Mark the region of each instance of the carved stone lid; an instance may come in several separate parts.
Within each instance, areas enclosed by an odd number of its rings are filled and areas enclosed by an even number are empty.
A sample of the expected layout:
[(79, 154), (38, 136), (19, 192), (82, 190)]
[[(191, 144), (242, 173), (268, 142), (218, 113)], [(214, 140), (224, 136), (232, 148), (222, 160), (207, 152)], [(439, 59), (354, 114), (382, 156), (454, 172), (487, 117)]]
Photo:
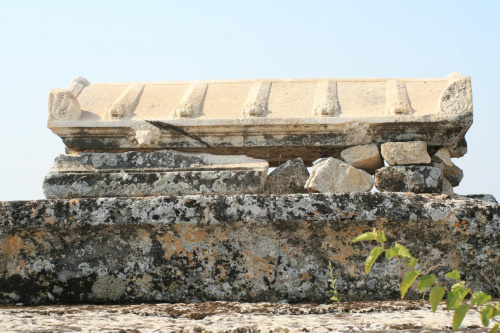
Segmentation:
[(51, 92), (49, 100), (48, 127), (63, 139), (69, 151), (110, 151), (176, 149), (207, 152), (215, 154), (246, 154), (253, 157), (268, 159), (272, 165), (280, 161), (300, 156), (307, 164), (321, 156), (336, 156), (341, 148), (374, 142), (422, 140), (432, 147), (454, 147), (472, 124), (472, 96), (470, 78), (454, 72), (446, 78), (432, 79), (291, 79), (179, 81), (132, 83), (91, 83), (83, 78), (75, 78), (68, 90), (56, 89)]

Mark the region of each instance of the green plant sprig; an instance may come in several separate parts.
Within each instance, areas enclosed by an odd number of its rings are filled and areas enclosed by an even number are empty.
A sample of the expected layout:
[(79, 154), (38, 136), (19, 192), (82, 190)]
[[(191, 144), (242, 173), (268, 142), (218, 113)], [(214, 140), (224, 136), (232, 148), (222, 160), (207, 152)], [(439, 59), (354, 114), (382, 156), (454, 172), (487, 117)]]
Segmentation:
[[(374, 228), (372, 232), (366, 232), (354, 238), (351, 242), (372, 241), (376, 241), (379, 245), (372, 249), (365, 261), (365, 273), (369, 274), (377, 259), (385, 252), (385, 256), (387, 260), (398, 259), (412, 269), (403, 276), (400, 288), (401, 298), (403, 298), (413, 283), (418, 280), (417, 288), (420, 293), (425, 293), (430, 287), (429, 298), (432, 312), (436, 311), (439, 304), (443, 299), (446, 293), (446, 311), (454, 311), (452, 327), (453, 331), (457, 331), (468, 311), (473, 310), (479, 313), (482, 325), (488, 327), (491, 321), (496, 322), (487, 333), (498, 333), (500, 328), (500, 322), (493, 317), (500, 315), (500, 304), (493, 304), (491, 301), (492, 297), (482, 291), (476, 292), (465, 286), (465, 281), (461, 280), (461, 276), (458, 270), (453, 270), (444, 276), (457, 282), (449, 290), (437, 282), (437, 276), (434, 274), (425, 274), (414, 267), (418, 264), (418, 259), (412, 256), (407, 248), (397, 242), (393, 247), (385, 248), (386, 237), (383, 230), (379, 231)], [(469, 304), (464, 302), (465, 297), (470, 294), (471, 296)]]

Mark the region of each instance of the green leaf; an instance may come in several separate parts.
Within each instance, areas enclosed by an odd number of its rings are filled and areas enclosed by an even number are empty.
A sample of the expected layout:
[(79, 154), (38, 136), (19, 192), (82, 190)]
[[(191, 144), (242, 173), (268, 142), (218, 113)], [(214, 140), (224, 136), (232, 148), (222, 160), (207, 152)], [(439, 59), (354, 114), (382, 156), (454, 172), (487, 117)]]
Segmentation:
[(487, 332), (490, 333), (498, 333), (499, 331), (500, 325), (499, 323), (495, 323), (492, 328)]
[(431, 306), (432, 312), (436, 311), (439, 304), (443, 298), (445, 293), (445, 289), (441, 287), (436, 285), (431, 290), (429, 296), (429, 301), (431, 302)]
[(418, 290), (422, 293), (434, 283), (437, 277), (435, 274), (430, 274), (432, 275), (425, 275), (421, 277), (418, 283), (418, 287), (417, 285)]
[(486, 327), (489, 326), (489, 320), (491, 317), (493, 313), (493, 307), (490, 305), (486, 305), (480, 309), (480, 316), (482, 325)]
[(453, 270), (452, 272), (448, 272), (445, 276), (448, 278), (458, 281), (460, 281), (461, 280), (461, 276), (458, 270)]
[(405, 298), (404, 297), (407, 292), (409, 288), (416, 279), (420, 274), (420, 272), (413, 270), (414, 271), (409, 271), (404, 277), (402, 281), (400, 291), (401, 289), (401, 298)]
[(469, 309), (469, 306), (465, 304), (462, 304), (455, 309), (455, 312), (453, 316), (453, 322), (452, 329), (454, 332), (458, 330), (460, 325)]
[(452, 310), (455, 308), (455, 304), (456, 304), (460, 296), (460, 293), (456, 291), (449, 291), (447, 294), (446, 303), (447, 307), (446, 309), (447, 311)]
[(360, 235), (359, 235), (352, 240), (352, 242), (367, 241), (376, 240), (377, 236), (376, 233), (372, 232), (367, 232)]
[(393, 258), (397, 258), (398, 257), (398, 253), (396, 248), (392, 247), (388, 249), (387, 248), (385, 255), (387, 260), (389, 260)]
[(368, 274), (370, 273), (372, 267), (376, 261), (380, 254), (384, 252), (384, 248), (380, 247), (376, 246), (378, 247), (374, 247), (368, 256), (365, 261), (365, 273)]
[(418, 263), (418, 259), (413, 257), (410, 258), (405, 260), (405, 262), (408, 266), (413, 267)]
[(376, 241), (380, 243), (384, 243), (386, 240), (385, 234), (383, 230), (379, 232), (376, 232), (374, 229), (374, 231), (376, 235)]
[(398, 243), (395, 243), (394, 247), (397, 252), (399, 256), (405, 259), (407, 258), (411, 258), (411, 255), (408, 249), (402, 245)]

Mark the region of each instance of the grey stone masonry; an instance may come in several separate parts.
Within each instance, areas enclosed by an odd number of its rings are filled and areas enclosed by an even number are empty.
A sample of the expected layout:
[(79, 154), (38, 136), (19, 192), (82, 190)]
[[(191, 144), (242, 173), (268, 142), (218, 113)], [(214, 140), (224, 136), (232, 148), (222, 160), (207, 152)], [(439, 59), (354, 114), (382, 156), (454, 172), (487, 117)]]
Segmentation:
[(379, 169), (375, 174), (375, 186), (379, 191), (398, 192), (431, 193), (441, 193), (443, 190), (443, 170), (437, 167), (427, 166), (390, 166)]
[(43, 187), (46, 198), (120, 197), (135, 197), (169, 195), (262, 193), (267, 175), (268, 165), (266, 161), (249, 158), (245, 156), (221, 156), (199, 153), (185, 153), (174, 151), (157, 151), (155, 152), (98, 153), (90, 153), (59, 155), (55, 160), (54, 166), (45, 178)]

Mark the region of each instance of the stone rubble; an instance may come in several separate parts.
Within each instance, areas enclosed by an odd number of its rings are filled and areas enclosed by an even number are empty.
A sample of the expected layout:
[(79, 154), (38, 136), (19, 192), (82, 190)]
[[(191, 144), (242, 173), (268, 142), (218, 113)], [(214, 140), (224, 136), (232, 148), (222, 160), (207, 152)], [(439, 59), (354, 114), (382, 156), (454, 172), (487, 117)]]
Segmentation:
[(427, 143), (423, 141), (411, 141), (409, 142), (388, 142), (381, 145), (381, 153), (383, 158), (390, 166), (401, 165), (415, 165), (428, 164), (432, 161), (427, 151)]
[(365, 171), (372, 175), (374, 174), (376, 170), (385, 165), (382, 159), (377, 144), (369, 144), (369, 145), (355, 146), (342, 151), (341, 154), (342, 159), (347, 163), (351, 164), (354, 167)]
[(309, 176), (309, 172), (301, 158), (297, 158), (297, 159), (289, 161), (281, 165), (271, 172), (267, 177), (264, 192), (268, 194), (277, 194), (279, 195), (284, 194), (303, 193), (307, 193), (307, 191), (304, 187)]
[(346, 163), (334, 158), (328, 158), (314, 165), (312, 169), (311, 174), (304, 187), (310, 192), (331, 193), (360, 192), (367, 192), (371, 190), (373, 186), (373, 179), (368, 173), (360, 169), (358, 169)]
[(390, 166), (379, 169), (375, 174), (375, 186), (379, 191), (398, 192), (431, 193), (443, 193), (443, 172), (440, 168), (429, 166)]

